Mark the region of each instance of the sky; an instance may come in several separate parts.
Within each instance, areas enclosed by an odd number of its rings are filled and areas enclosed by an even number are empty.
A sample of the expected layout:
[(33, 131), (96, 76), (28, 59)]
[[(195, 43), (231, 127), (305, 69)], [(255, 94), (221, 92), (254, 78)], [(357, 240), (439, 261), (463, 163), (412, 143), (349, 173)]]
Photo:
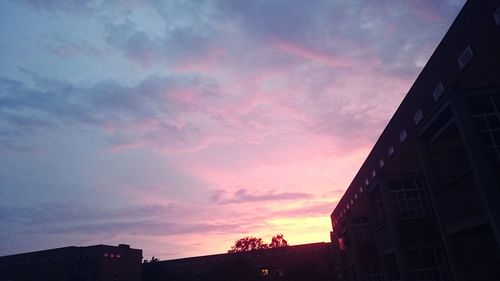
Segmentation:
[(465, 0), (413, 0), (397, 1), (317, 0), (313, 1), (279, 0), (214, 0), (210, 1), (178, 0), (71, 1), (67, 0), (7, 0), (0, 3), (0, 256), (72, 245), (117, 244), (124, 243), (143, 250), (144, 258), (168, 259), (226, 252), (236, 239), (251, 235), (269, 241), (274, 234), (283, 233), (289, 244), (329, 241), (330, 214), (408, 90), (463, 5)]

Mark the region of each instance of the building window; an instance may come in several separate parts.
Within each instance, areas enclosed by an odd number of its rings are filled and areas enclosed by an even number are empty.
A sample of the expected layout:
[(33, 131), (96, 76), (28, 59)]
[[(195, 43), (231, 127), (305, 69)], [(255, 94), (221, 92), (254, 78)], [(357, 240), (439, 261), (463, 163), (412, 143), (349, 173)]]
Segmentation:
[(357, 242), (361, 244), (374, 243), (374, 233), (373, 226), (369, 219), (366, 217), (359, 217), (353, 219), (354, 229), (354, 236)]
[(388, 149), (387, 152), (389, 157), (390, 157), (395, 153), (395, 149), (394, 146), (391, 145)]
[(361, 273), (364, 277), (363, 280), (368, 281), (382, 281), (384, 280), (381, 268), (379, 264), (377, 263), (367, 263), (361, 265)]
[(467, 46), (465, 49), (458, 58), (457, 61), (459, 68), (462, 70), (468, 65), (473, 58), (474, 56), (473, 52), (470, 46)]
[(414, 115), (414, 117), (413, 117), (415, 125), (418, 125), (421, 121), (423, 118), (423, 113), (421, 109), (419, 109)]
[(432, 211), (422, 181), (418, 178), (408, 178), (404, 179), (392, 180), (388, 181), (392, 207), (395, 213), (397, 219), (402, 220), (425, 218), (432, 216)]
[(439, 99), (443, 94), (445, 92), (444, 87), (442, 83), (439, 83), (434, 90), (432, 94), (433, 94), (434, 101), (440, 100)]
[(384, 223), (385, 223), (385, 215), (384, 206), (381, 195), (379, 186), (376, 186), (370, 193), (369, 195), (370, 205), (372, 213), (373, 222), (375, 226), (378, 226)]
[(338, 240), (340, 250), (343, 251), (346, 249), (346, 245), (345, 240), (343, 237), (339, 237)]
[(376, 175), (376, 171), (374, 170), (372, 170), (371, 173), (372, 178), (374, 178)]
[(280, 278), (281, 277), (285, 275), (285, 270), (283, 269), (277, 269), (277, 274)]
[(406, 253), (410, 269), (410, 273), (414, 276), (414, 280), (430, 281), (449, 280), (441, 251), (433, 249), (435, 250), (410, 251)]
[(382, 168), (383, 167), (385, 163), (384, 164), (384, 160), (382, 157), (378, 162), (379, 168)]
[(428, 152), (430, 157), (429, 168), (434, 176), (431, 179), (433, 188), (438, 189), (448, 185), (454, 180), (468, 172), (470, 168), (469, 161), (461, 135), (456, 125), (451, 108), (447, 108), (433, 122), (424, 136), (427, 140)]
[(403, 129), (400, 133), (399, 138), (401, 143), (402, 143), (406, 140), (407, 136), (407, 134), (406, 130)]
[(481, 147), (487, 160), (491, 165), (498, 166), (500, 165), (500, 96), (477, 96), (469, 98), (469, 103), (474, 123), (479, 133), (481, 143)]

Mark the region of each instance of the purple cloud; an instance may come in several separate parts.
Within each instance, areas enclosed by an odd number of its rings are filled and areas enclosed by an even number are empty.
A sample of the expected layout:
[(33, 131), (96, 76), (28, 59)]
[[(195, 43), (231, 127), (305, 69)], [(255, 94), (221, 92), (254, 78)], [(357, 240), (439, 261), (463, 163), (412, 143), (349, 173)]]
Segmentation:
[(219, 190), (214, 192), (211, 198), (213, 202), (220, 204), (243, 203), (254, 202), (275, 201), (298, 200), (310, 199), (313, 195), (312, 194), (297, 192), (278, 192), (270, 191), (272, 192), (258, 194), (247, 189), (239, 189), (232, 195), (228, 198), (224, 198), (224, 193)]

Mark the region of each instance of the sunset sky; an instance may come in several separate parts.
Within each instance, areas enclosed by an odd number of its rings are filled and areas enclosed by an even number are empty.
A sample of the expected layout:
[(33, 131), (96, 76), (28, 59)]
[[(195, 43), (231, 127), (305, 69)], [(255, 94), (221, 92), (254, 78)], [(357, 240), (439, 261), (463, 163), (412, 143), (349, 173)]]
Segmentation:
[(104, 1), (31, 0), (21, 1), (0, 1), (0, 255), (74, 245), (111, 244), (125, 243), (144, 250), (144, 257), (174, 258), (226, 252), (236, 239), (249, 235), (261, 237), (268, 242), (275, 233), (283, 233), (290, 244), (329, 241), (330, 214), (381, 132), (464, 3), (460, 0), (369, 1), (343, 0), (307, 1), (271, 0), (156, 1), (152, 0)]

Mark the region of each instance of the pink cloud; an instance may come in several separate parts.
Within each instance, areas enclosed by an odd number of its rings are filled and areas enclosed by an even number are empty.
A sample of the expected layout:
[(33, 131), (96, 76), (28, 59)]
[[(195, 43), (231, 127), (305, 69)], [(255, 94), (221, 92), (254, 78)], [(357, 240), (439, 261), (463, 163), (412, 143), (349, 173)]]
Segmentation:
[(347, 57), (341, 56), (335, 56), (308, 49), (302, 46), (289, 42), (281, 40), (276, 40), (273, 44), (274, 47), (283, 52), (300, 58), (312, 61), (329, 66), (335, 68), (349, 67), (353, 66), (353, 61)]
[(227, 54), (227, 50), (223, 48), (216, 48), (206, 52), (203, 56), (199, 56), (195, 58), (188, 58), (176, 63), (175, 69), (181, 73), (186, 72), (194, 72), (209, 73), (217, 70), (221, 68), (221, 62)]

